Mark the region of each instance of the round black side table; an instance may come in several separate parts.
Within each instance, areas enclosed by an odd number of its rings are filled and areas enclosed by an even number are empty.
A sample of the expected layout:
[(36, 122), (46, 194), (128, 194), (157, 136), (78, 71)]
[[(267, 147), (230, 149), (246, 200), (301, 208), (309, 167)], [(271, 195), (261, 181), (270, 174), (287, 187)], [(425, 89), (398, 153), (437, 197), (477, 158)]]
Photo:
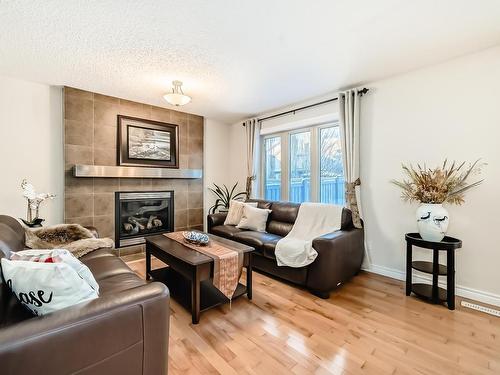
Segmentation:
[[(442, 241), (436, 242), (423, 240), (419, 233), (407, 233), (405, 237), (407, 244), (406, 295), (409, 296), (412, 292), (418, 296), (431, 302), (436, 304), (446, 302), (449, 310), (455, 310), (455, 250), (462, 247), (462, 241), (452, 237), (445, 236)], [(421, 261), (412, 261), (412, 246), (433, 250), (433, 262)], [(432, 274), (432, 285), (417, 283), (412, 284), (412, 268), (422, 272)], [(443, 265), (439, 264), (439, 251), (447, 251), (447, 264)], [(438, 286), (438, 276), (447, 276), (447, 288), (443, 289)]]

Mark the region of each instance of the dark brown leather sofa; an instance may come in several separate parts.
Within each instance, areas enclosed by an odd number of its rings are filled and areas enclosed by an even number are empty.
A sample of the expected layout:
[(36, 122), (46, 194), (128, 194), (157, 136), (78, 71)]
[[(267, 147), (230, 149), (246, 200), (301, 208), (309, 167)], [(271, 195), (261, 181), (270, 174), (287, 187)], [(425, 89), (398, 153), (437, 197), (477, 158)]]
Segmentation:
[[(2, 280), (0, 287), (0, 373), (5, 375), (16, 374), (45, 374), (49, 375), (72, 374), (162, 375), (167, 373), (167, 358), (169, 331), (169, 291), (162, 283), (147, 283), (141, 279), (120, 259), (108, 249), (99, 249), (80, 258), (91, 270), (100, 287), (100, 298), (67, 308), (42, 317), (33, 317), (17, 300)], [(24, 229), (13, 217), (0, 215), (0, 258), (11, 252), (24, 249)]]
[(277, 242), (289, 233), (297, 216), (300, 204), (288, 202), (278, 202), (262, 200), (248, 200), (258, 203), (258, 207), (271, 209), (266, 228), (266, 233), (239, 229), (234, 226), (223, 225), (227, 213), (219, 213), (208, 215), (208, 232), (223, 237), (255, 247), (256, 251), (253, 257), (253, 267), (260, 271), (308, 288), (312, 293), (322, 298), (329, 298), (329, 292), (338, 287), (360, 271), (364, 253), (364, 234), (363, 229), (358, 229), (353, 226), (351, 211), (345, 207), (342, 212), (341, 229), (317, 238), (313, 242), (313, 248), (318, 252), (318, 256), (313, 263), (308, 266), (299, 268), (286, 267), (277, 265), (274, 252)]

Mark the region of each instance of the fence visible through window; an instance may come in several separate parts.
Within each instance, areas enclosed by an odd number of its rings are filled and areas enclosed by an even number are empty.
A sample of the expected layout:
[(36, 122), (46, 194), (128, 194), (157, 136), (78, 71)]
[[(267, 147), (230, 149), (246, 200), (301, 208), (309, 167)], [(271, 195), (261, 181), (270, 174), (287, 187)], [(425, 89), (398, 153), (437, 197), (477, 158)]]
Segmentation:
[[(342, 177), (333, 177), (329, 178), (324, 178), (321, 180), (320, 193), (320, 202), (340, 205), (344, 205), (345, 201), (344, 178)], [(289, 194), (290, 198), (289, 200), (295, 202), (301, 202), (306, 201), (302, 198), (310, 196), (310, 179), (304, 179), (301, 181), (293, 181), (291, 182)], [(281, 181), (269, 181), (268, 179), (265, 189), (265, 199), (272, 200), (281, 200)]]

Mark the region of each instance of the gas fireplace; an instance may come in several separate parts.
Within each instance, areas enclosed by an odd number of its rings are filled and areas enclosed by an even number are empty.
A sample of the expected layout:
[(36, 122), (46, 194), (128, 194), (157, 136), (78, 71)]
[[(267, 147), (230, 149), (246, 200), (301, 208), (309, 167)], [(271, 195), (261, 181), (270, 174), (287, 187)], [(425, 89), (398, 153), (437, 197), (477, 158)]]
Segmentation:
[(120, 247), (144, 243), (146, 236), (173, 231), (174, 227), (174, 191), (157, 191), (153, 192), (115, 192), (115, 242), (117, 247)]

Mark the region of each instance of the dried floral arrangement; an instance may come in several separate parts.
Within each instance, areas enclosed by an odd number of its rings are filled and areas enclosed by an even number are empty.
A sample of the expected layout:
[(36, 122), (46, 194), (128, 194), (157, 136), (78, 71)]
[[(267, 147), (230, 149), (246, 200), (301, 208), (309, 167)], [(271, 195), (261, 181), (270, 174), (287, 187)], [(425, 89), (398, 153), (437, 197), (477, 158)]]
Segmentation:
[(480, 174), (482, 168), (485, 164), (478, 159), (473, 163), (466, 166), (464, 162), (457, 164), (454, 160), (450, 165), (446, 159), (442, 166), (431, 169), (417, 164), (416, 168), (410, 164), (409, 167), (402, 163), (402, 168), (407, 178), (402, 181), (395, 180), (391, 180), (392, 183), (402, 189), (402, 199), (405, 201), (437, 204), (446, 203), (461, 205), (464, 201), (464, 196), (467, 191), (483, 182), (483, 179), (469, 183), (468, 180), (473, 176)]

